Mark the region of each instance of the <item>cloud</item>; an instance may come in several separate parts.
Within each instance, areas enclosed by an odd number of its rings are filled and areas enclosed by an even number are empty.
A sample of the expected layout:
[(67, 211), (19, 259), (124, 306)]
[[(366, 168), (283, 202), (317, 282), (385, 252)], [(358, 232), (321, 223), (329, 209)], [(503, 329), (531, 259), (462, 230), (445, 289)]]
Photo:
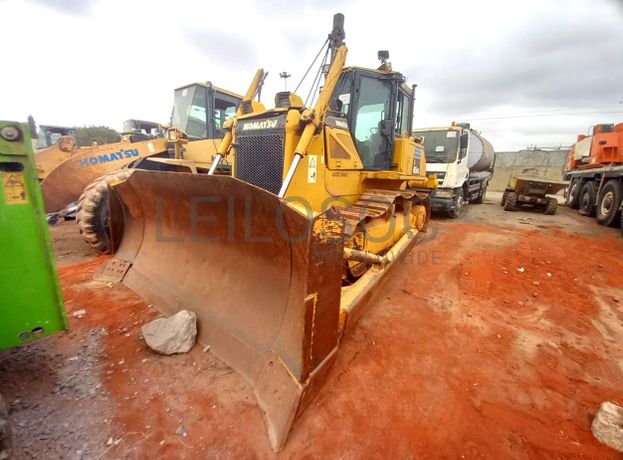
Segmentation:
[(92, 14), (94, 7), (98, 0), (27, 0), (28, 2), (46, 7), (60, 13), (75, 16), (88, 16)]
[(620, 83), (623, 79), (623, 60), (617, 58), (623, 38), (623, 32), (608, 28), (589, 30), (585, 27), (571, 27), (566, 23), (551, 24), (541, 21), (532, 24), (530, 31), (512, 36), (505, 42), (499, 42), (480, 50), (452, 50), (443, 54), (439, 60), (418, 73), (424, 87), (434, 95), (434, 102), (430, 110), (445, 113), (473, 113), (501, 106), (534, 107), (561, 107), (604, 106), (618, 103), (622, 92)]
[[(23, 72), (5, 75), (6, 84), (0, 90), (5, 116), (20, 118), (32, 113), (43, 122), (67, 124), (102, 123), (118, 126), (123, 118), (134, 117), (165, 120), (170, 112), (171, 89), (184, 84), (208, 79), (219, 86), (243, 93), (258, 66), (270, 72), (262, 98), (269, 104), (274, 93), (285, 86), (278, 72), (291, 72), (290, 90), (297, 84), (330, 31), (333, 12), (345, 13), (346, 42), (349, 49), (348, 65), (377, 67), (376, 50), (389, 49), (394, 68), (406, 74), (409, 84), (417, 82), (416, 125), (442, 124), (455, 120), (469, 121), (503, 148), (570, 141), (596, 122), (613, 122), (621, 118), (618, 114), (595, 112), (622, 110), (623, 62), (620, 58), (620, 45), (623, 41), (623, 0), (547, 2), (528, 0), (512, 4), (491, 0), (472, 0), (468, 8), (458, 0), (443, 2), (415, 2), (406, 9), (401, 1), (388, 0), (381, 6), (372, 0), (344, 1), (316, 0), (255, 2), (240, 0), (235, 6), (226, 3), (177, 0), (173, 11), (167, 0), (0, 0), (0, 16), (6, 18), (0, 31), (0, 40), (9, 41), (21, 36), (21, 52), (15, 64)], [(61, 58), (72, 65), (57, 72)], [(309, 80), (298, 93), (305, 97)]]
[(220, 30), (215, 29), (199, 28), (186, 28), (181, 31), (182, 35), (201, 53), (208, 58), (221, 62), (225, 62), (233, 66), (247, 68), (252, 67), (256, 67), (258, 64), (257, 48), (250, 39)]

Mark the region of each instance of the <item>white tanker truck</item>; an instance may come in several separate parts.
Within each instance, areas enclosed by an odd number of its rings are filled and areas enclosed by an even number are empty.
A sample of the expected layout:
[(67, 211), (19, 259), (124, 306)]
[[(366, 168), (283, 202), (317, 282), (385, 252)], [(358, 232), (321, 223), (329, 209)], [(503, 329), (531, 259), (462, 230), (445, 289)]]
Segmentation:
[(422, 138), (425, 148), (427, 167), (427, 173), (436, 173), (440, 187), (432, 192), (431, 199), (432, 212), (447, 212), (451, 218), (458, 218), (465, 202), (480, 204), (484, 201), (488, 184), (492, 176), (495, 160), (495, 155), (492, 145), (466, 123), (454, 123), (449, 127), (418, 129), (414, 130), (413, 135)]

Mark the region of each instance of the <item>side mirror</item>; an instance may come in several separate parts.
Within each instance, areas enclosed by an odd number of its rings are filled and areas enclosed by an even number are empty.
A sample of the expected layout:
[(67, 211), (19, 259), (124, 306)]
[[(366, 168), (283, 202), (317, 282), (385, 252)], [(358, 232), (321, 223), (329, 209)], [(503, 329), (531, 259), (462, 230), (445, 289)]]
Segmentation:
[(460, 146), (461, 150), (466, 149), (468, 148), (469, 140), (469, 134), (468, 132), (464, 132), (460, 137)]
[(463, 132), (460, 137), (460, 145), (459, 158), (459, 162), (467, 156), (469, 143), (469, 132)]

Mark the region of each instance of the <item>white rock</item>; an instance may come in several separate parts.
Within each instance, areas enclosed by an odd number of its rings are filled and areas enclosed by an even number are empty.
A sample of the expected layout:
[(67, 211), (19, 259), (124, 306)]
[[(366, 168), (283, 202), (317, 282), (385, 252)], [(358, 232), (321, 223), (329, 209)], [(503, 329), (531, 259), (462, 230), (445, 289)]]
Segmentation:
[(72, 313), (72, 316), (75, 318), (81, 318), (85, 316), (86, 314), (86, 310), (82, 309), (80, 310), (78, 310)]
[(195, 345), (197, 330), (195, 313), (187, 310), (182, 310), (168, 318), (158, 318), (146, 324), (142, 327), (142, 331), (145, 341), (150, 348), (159, 353), (167, 355), (178, 353), (186, 353)]
[(610, 402), (603, 402), (592, 423), (591, 429), (594, 436), (602, 443), (620, 452), (623, 452), (623, 408)]

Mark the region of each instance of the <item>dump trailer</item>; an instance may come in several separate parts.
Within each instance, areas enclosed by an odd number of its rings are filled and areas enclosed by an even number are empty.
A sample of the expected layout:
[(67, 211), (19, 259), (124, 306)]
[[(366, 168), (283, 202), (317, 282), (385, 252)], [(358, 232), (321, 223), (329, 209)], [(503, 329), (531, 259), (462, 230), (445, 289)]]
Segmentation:
[(450, 127), (422, 129), (415, 129), (414, 135), (423, 139), (427, 160), (427, 172), (435, 173), (439, 182), (439, 187), (431, 194), (431, 205), (433, 211), (444, 212), (453, 218), (457, 218), (460, 214), (464, 204), (469, 203), (480, 204), (484, 202), (488, 185), (492, 177), (495, 161), (495, 154), (492, 145), (467, 123), (452, 123)]
[(575, 144), (570, 148), (568, 161), (563, 177), (570, 182), (566, 198), (567, 206), (576, 209), (582, 214), (588, 216), (596, 216), (597, 222), (602, 225), (610, 225), (623, 226), (623, 217), (620, 210), (623, 200), (623, 123), (616, 124), (598, 124), (593, 127), (590, 135), (579, 135)]
[(126, 226), (119, 249), (97, 276), (110, 280), (120, 280), (167, 315), (184, 308), (196, 312), (200, 340), (248, 381), (262, 410), (273, 450), (284, 446), (291, 427), (323, 385), (336, 355), (340, 339), (376, 294), (382, 293), (383, 282), (422, 236), (430, 217), (430, 187), (436, 187), (436, 180), (427, 178), (424, 148), (411, 134), (414, 94), (401, 73), (391, 70), (387, 52), (379, 52), (380, 68), (345, 67), (343, 16), (337, 14), (318, 69), (327, 71), (321, 91), (310, 108), (294, 92), (277, 93), (273, 109), (246, 98), (241, 103), (240, 114), (229, 120), (214, 163), (235, 155), (231, 176), (224, 175), (135, 170), (126, 179), (110, 186), (123, 208)]
[(526, 207), (550, 215), (556, 214), (558, 203), (557, 198), (546, 196), (558, 193), (570, 184), (565, 181), (558, 181), (545, 177), (533, 175), (522, 175), (512, 178), (511, 184), (504, 190), (500, 205), (507, 211), (516, 211)]
[[(0, 120), (0, 235), (0, 252), (3, 258), (0, 270), (0, 288), (2, 295), (0, 306), (0, 349), (16, 347), (65, 329), (68, 325), (54, 260), (47, 224), (44, 219), (43, 204), (35, 165), (29, 125)], [(0, 458), (11, 458), (11, 429), (6, 408), (0, 396)]]
[[(123, 232), (123, 217), (113, 219), (116, 227), (112, 228), (110, 214), (116, 212), (120, 212), (117, 201), (108, 193), (108, 184), (127, 178), (133, 169), (144, 169), (174, 171), (189, 171), (197, 173), (209, 173), (219, 143), (223, 135), (223, 127), (227, 119), (234, 115), (243, 97), (235, 93), (213, 86), (210, 82), (206, 84), (195, 83), (176, 89), (174, 95), (174, 105), (171, 121), (172, 128), (166, 130), (166, 136), (157, 140), (166, 153), (138, 155), (136, 160), (126, 163), (122, 169), (109, 170), (107, 174), (97, 176), (87, 184), (78, 199), (76, 218), (80, 233), (87, 244), (103, 253), (109, 253), (113, 251)], [(149, 128), (139, 120), (130, 120), (125, 126), (128, 130), (127, 135), (140, 135), (132, 133)], [(265, 74), (260, 68), (253, 81), (251, 99), (259, 91)], [(225, 175), (231, 172), (231, 162), (222, 162), (215, 171)], [(149, 141), (135, 143), (135, 145), (149, 145)]]
[[(88, 185), (98, 178), (131, 164), (136, 164), (148, 157), (158, 157), (169, 158), (175, 154), (170, 150), (168, 140), (163, 136), (153, 137), (136, 128), (140, 121), (132, 120), (135, 127), (124, 134), (120, 142), (80, 148), (70, 152), (62, 162), (56, 164), (51, 170), (46, 170), (41, 184), (47, 213), (60, 212), (68, 204), (77, 201)], [(226, 90), (212, 86), (209, 82), (191, 84), (175, 90), (172, 125), (189, 132), (189, 136), (194, 140), (205, 139), (205, 145), (196, 151), (202, 150), (199, 159), (203, 161), (202, 166), (209, 168), (212, 156), (206, 151), (212, 149), (213, 155), (217, 148), (226, 114), (233, 114), (242, 97)], [(189, 149), (188, 158), (193, 159), (194, 148)], [(217, 113), (222, 117), (217, 119), (211, 113)], [(154, 169), (159, 166), (149, 163)], [(38, 159), (41, 152), (36, 155)]]

